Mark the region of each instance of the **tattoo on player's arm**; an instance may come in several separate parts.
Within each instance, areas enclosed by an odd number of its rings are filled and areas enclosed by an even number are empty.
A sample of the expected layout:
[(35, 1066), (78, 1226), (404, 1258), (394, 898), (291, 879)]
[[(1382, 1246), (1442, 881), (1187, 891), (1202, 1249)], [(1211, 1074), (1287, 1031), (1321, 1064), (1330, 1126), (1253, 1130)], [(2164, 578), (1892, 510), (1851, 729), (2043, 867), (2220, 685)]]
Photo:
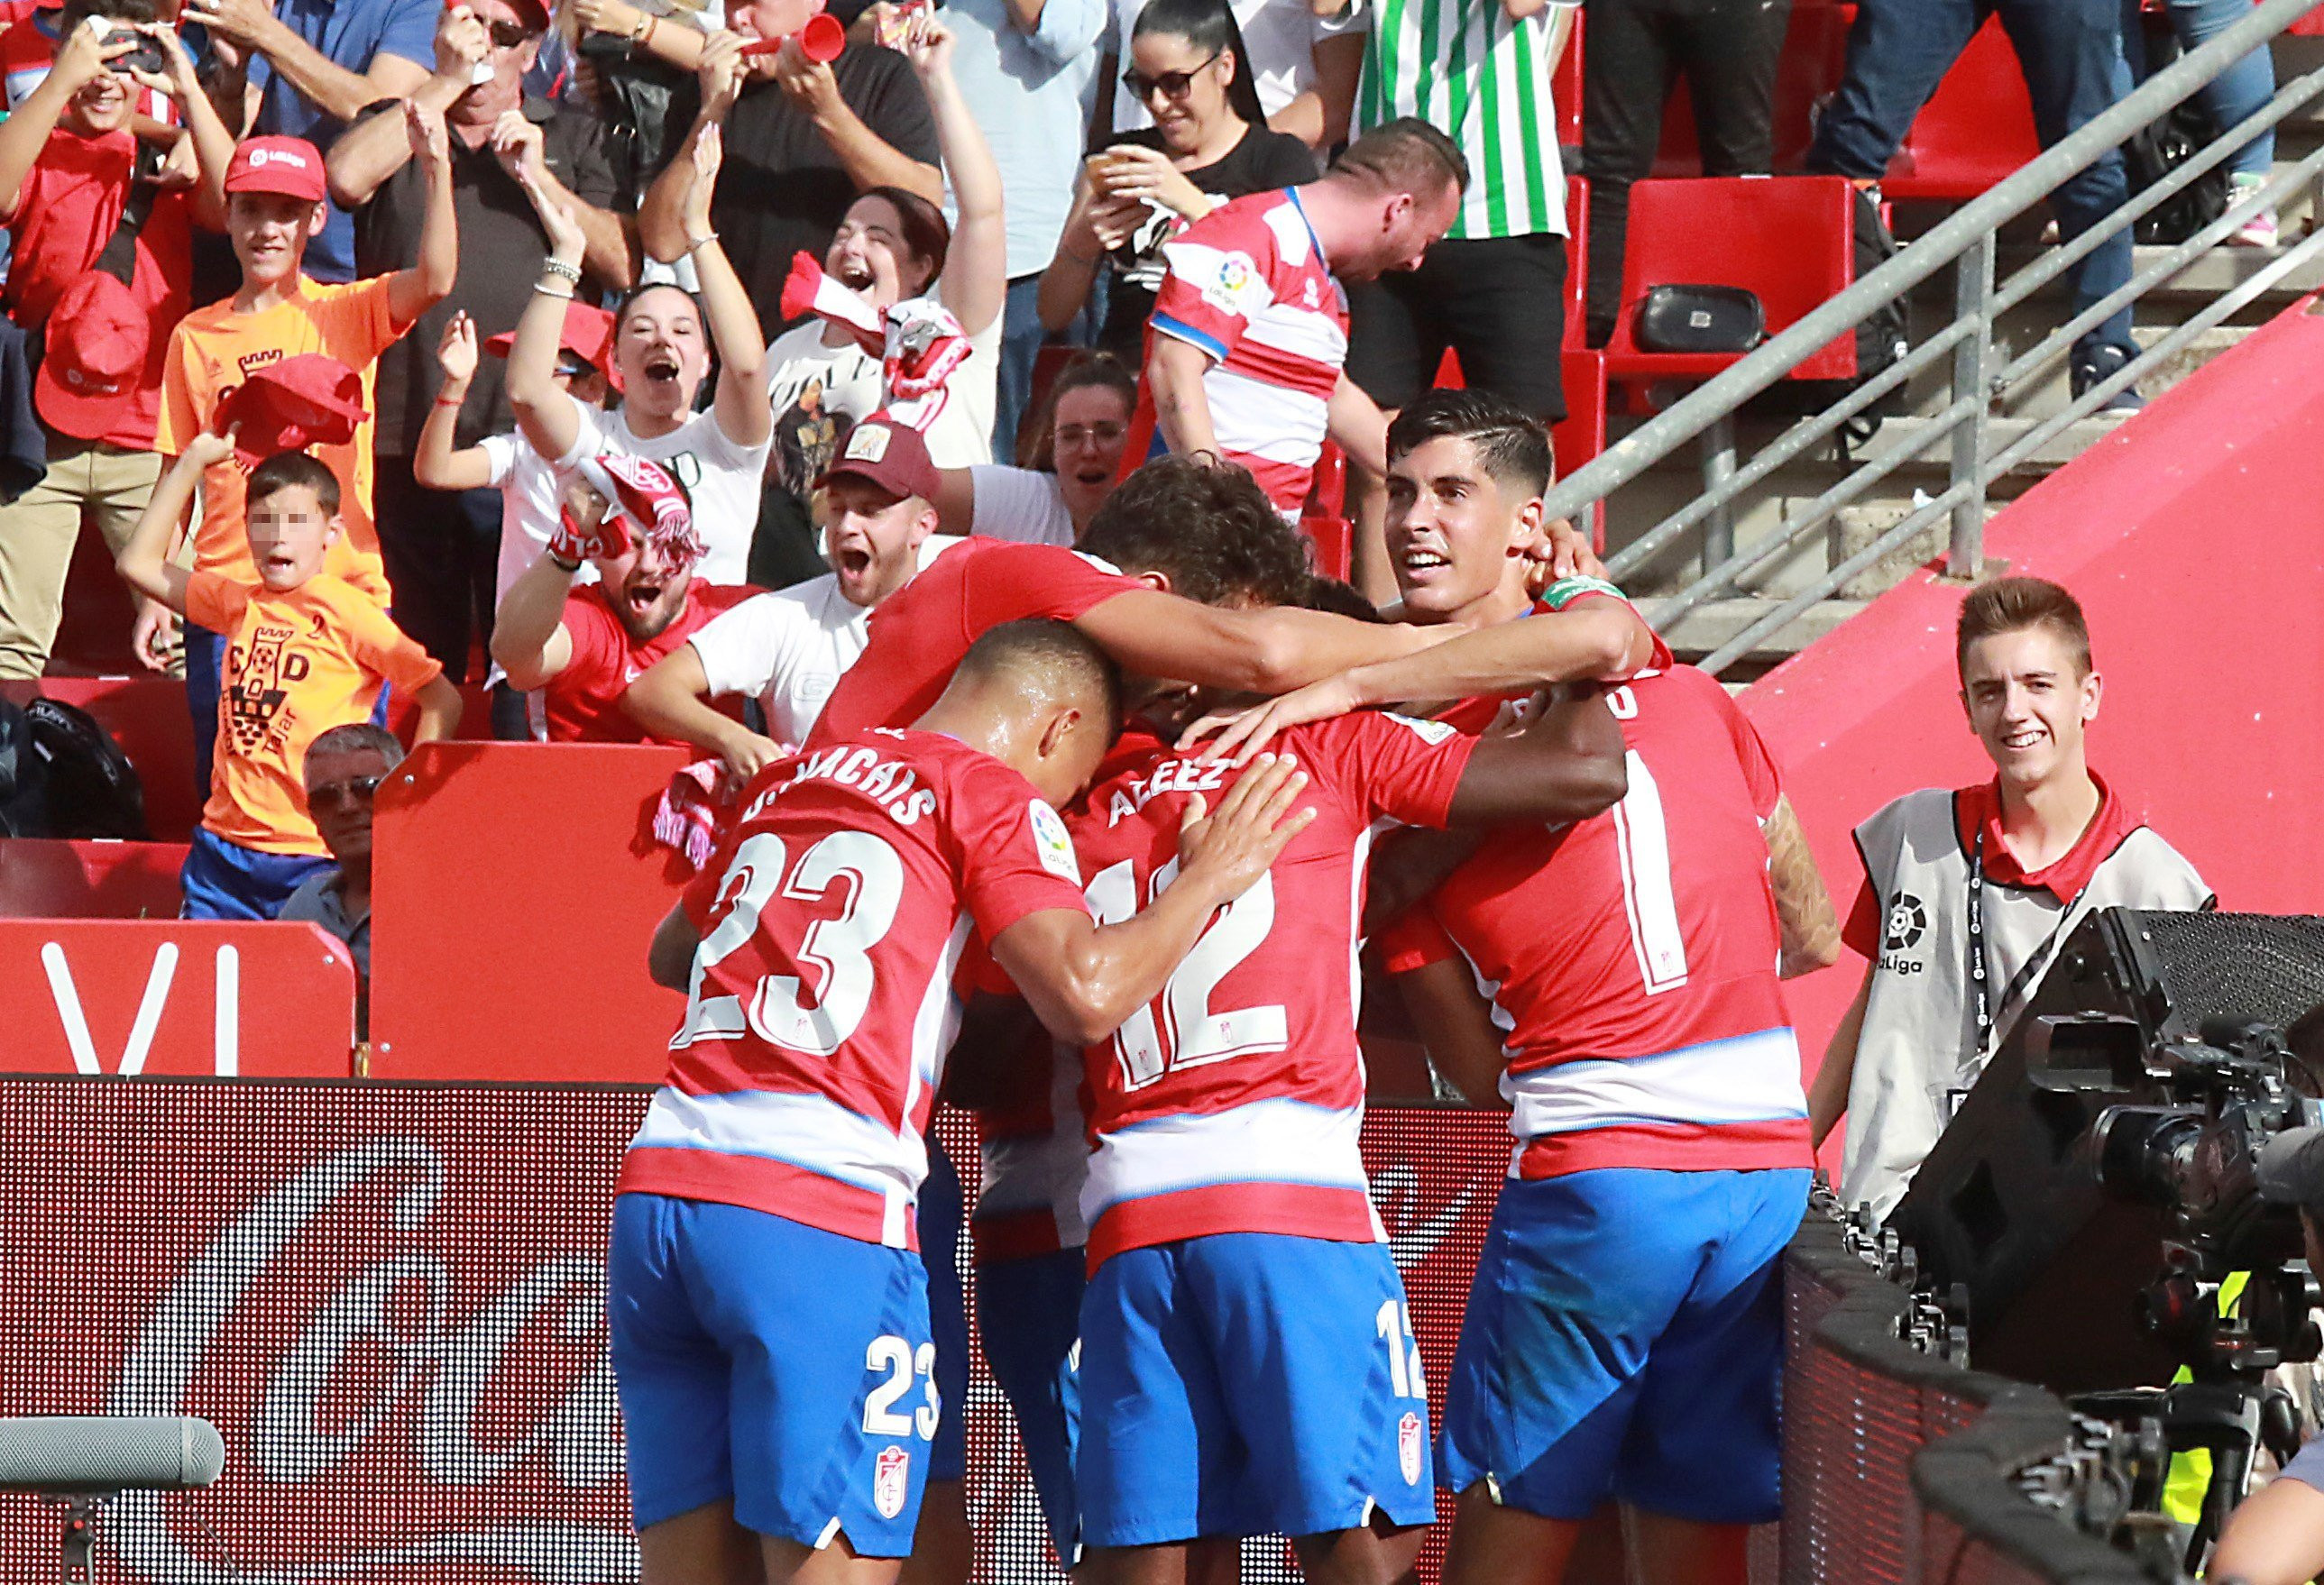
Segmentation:
[(1770, 857), (1769, 877), (1781, 927), (1781, 975), (1787, 980), (1837, 963), (1841, 946), (1840, 920), (1789, 799), (1783, 797), (1763, 826)]

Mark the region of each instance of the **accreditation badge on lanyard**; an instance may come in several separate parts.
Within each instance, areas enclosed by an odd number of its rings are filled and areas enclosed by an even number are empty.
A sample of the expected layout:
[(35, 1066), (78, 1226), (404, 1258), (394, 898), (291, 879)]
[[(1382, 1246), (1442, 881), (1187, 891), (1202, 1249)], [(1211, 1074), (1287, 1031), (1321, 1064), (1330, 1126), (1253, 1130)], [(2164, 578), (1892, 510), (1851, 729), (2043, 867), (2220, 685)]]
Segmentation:
[(1960, 1055), (1954, 1084), (1947, 1089), (1942, 1111), (1948, 1123), (1958, 1110), (1988, 1060), (1998, 1012), (2005, 1012), (2031, 990), (2034, 978), (2045, 969), (2068, 923), (2074, 917), (2082, 892), (2069, 900), (2056, 925), (2020, 968), (1997, 1000), (1992, 995), (1986, 954), (1983, 904), (1985, 831), (1981, 822), (1973, 843), (1967, 898), (1968, 977), (1974, 1027), (1972, 1045)]

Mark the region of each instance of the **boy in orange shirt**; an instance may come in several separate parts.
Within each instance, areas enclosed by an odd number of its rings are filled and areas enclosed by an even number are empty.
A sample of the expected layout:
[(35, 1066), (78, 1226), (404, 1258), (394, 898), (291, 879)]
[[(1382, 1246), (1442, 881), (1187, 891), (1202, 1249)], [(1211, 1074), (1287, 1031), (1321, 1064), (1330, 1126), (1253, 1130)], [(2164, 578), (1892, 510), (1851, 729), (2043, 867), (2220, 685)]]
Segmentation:
[(212, 729), (217, 775), (181, 876), (185, 918), (271, 919), (306, 877), (329, 864), (328, 852), (306, 808), (303, 777), (306, 745), (327, 728), (369, 720), (383, 683), (410, 691), (419, 707), (418, 742), (445, 736), (456, 723), (462, 704), (438, 663), (399, 629), (367, 593), (325, 568), (345, 530), (338, 479), (319, 460), (296, 451), (278, 452), (252, 471), (246, 484), (245, 561), (254, 571), (247, 580), (170, 564), (168, 545), (206, 470), (232, 465), (233, 440), (203, 431), (187, 440), (115, 564), (133, 590), (214, 632), (225, 633), (224, 700)]
[[(384, 608), (391, 599), (372, 516), (373, 375), (377, 356), (453, 288), (459, 262), (447, 135), (441, 116), (407, 106), (407, 136), (429, 183), (418, 263), (409, 270), (341, 285), (319, 284), (300, 269), (308, 245), (328, 220), (324, 161), (311, 144), (294, 137), (254, 137), (241, 143), (225, 177), (227, 230), (243, 277), (235, 297), (189, 313), (172, 331), (165, 359), (156, 451), (174, 458), (215, 424), (219, 406), (256, 369), (300, 354), (323, 353), (360, 373), (364, 415), (346, 444), (317, 447), (318, 458), (347, 487), (341, 514), (346, 529), (323, 568)], [(201, 519), (194, 541), (194, 568), (246, 585), (256, 580), (244, 539), (244, 478), (229, 454), (212, 464), (201, 480)], [(195, 725), (198, 779), (206, 795), (211, 790), (209, 738), (216, 727), (221, 637), (197, 622), (186, 630), (187, 697)], [(147, 665), (161, 669), (168, 620), (150, 607), (140, 622), (138, 649)]]

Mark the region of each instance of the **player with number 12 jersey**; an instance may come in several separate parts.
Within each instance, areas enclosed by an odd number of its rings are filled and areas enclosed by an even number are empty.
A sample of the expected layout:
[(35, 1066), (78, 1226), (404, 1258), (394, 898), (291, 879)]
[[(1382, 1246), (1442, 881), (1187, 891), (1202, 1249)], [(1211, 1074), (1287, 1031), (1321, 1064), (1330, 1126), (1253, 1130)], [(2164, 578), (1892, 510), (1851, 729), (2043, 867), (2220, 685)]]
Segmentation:
[[(1381, 826), (1572, 817), (1604, 807), (1619, 793), (1618, 740), (1596, 700), (1545, 716), (1523, 735), (1481, 742), (1442, 724), (1366, 711), (1287, 733), (1278, 744), (1310, 771), (1316, 821), (1249, 891), (1213, 920), (1160, 995), (1085, 1055), (1093, 1149), (1083, 1197), (1091, 1274), (1083, 1310), (1077, 1479), (1084, 1543), (1095, 1549), (1178, 1544), (1201, 1536), (1289, 1534), (1312, 1571), (1335, 1546), (1379, 1549), (1384, 1578), (1408, 1568), (1435, 1507), (1428, 1472), (1426, 1392), (1404, 1291), (1370, 1200), (1359, 1147), (1365, 1077), (1356, 1036), (1358, 921), (1371, 839)], [(1216, 797), (1245, 771), (1192, 751), (1163, 751), (1094, 786), (1071, 821), (1094, 916), (1122, 918), (1176, 884), (1168, 836), (1189, 797)]]

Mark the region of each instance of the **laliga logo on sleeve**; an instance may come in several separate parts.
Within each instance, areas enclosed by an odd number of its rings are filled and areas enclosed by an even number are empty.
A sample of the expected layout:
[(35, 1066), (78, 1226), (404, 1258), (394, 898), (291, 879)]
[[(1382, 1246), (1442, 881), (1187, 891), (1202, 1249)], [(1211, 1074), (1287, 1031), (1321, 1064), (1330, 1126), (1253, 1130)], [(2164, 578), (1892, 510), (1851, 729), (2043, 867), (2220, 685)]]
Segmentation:
[(881, 1449), (875, 1460), (873, 1497), (875, 1509), (882, 1518), (894, 1519), (901, 1513), (908, 1495), (908, 1480), (910, 1453), (903, 1448), (891, 1445)]
[(1422, 1472), (1422, 1457), (1424, 1443), (1424, 1427), (1417, 1413), (1407, 1411), (1402, 1415), (1398, 1427), (1398, 1454), (1400, 1470), (1407, 1485), (1417, 1484)]
[(1076, 886), (1082, 885), (1076, 855), (1062, 819), (1049, 805), (1037, 798), (1028, 804), (1028, 816), (1038, 856), (1045, 869)]

